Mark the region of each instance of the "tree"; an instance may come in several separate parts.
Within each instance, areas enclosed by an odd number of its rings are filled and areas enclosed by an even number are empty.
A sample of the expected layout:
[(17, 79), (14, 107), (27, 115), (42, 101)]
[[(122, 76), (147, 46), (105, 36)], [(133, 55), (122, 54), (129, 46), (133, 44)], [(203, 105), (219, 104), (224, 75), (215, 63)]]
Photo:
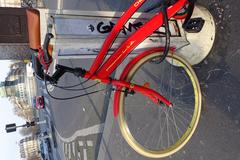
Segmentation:
[(13, 96), (10, 100), (12, 103), (14, 107), (13, 106), (13, 110), (14, 114), (26, 120), (27, 121), (32, 121), (32, 120), (34, 117), (34, 109), (25, 102), (18, 98), (14, 97)]
[(33, 109), (33, 108), (28, 107), (30, 108), (23, 108), (15, 107), (13, 108), (15, 115), (16, 115), (26, 120), (26, 121), (30, 121), (34, 118)]
[(33, 126), (31, 127), (25, 128), (21, 128), (19, 131), (19, 132), (22, 136), (35, 135), (36, 135), (39, 130), (39, 127), (37, 126)]

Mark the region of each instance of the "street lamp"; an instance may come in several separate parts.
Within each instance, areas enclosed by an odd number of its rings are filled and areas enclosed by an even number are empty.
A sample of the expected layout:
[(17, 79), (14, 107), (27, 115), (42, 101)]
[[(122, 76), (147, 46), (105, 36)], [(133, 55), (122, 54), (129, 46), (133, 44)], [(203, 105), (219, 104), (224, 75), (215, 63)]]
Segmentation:
[(9, 124), (7, 124), (5, 128), (5, 129), (7, 133), (14, 132), (18, 129), (17, 128), (23, 127), (27, 127), (27, 128), (31, 126), (35, 126), (37, 124), (33, 121), (31, 122), (25, 122), (27, 123), (19, 126), (18, 127), (15, 123)]
[(7, 124), (5, 128), (5, 129), (7, 133), (14, 132), (15, 132), (17, 127), (15, 123), (13, 124)]

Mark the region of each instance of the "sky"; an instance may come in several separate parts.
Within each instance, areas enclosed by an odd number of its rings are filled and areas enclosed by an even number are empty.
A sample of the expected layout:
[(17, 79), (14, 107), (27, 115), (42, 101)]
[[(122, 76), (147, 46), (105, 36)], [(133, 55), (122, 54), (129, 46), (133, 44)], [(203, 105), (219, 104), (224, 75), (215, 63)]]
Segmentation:
[[(6, 133), (5, 128), (5, 124), (16, 123), (18, 126), (27, 122), (23, 121), (24, 120), (18, 117), (13, 114), (13, 107), (11, 103), (9, 102), (7, 98), (0, 98), (0, 160), (20, 160), (19, 144), (18, 146), (19, 140), (21, 140), (23, 138), (18, 132)], [(9, 61), (1, 60), (0, 61), (0, 69), (1, 67), (0, 76), (0, 81), (4, 81), (9, 69), (8, 67), (10, 62)]]

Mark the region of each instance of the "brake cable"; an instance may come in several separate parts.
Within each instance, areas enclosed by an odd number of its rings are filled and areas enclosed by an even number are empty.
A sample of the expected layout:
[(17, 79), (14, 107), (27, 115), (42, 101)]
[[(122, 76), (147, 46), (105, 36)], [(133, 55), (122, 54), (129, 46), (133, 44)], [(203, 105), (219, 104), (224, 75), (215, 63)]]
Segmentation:
[[(82, 94), (75, 96), (64, 98), (56, 97), (52, 95), (49, 91), (47, 87), (46, 88), (46, 90), (49, 96), (54, 99), (59, 100), (68, 100), (78, 98), (92, 94), (97, 93), (101, 91), (103, 91), (107, 89), (103, 89), (97, 90), (83, 94)], [(45, 77), (45, 73), (44, 75), (44, 79), (45, 85), (46, 87), (47, 86), (47, 82)]]
[(165, 44), (164, 51), (162, 56), (156, 59), (152, 60), (151, 59), (151, 63), (159, 64), (160, 63), (167, 57), (170, 47), (170, 32), (168, 19), (167, 10), (167, 4), (165, 3), (163, 3), (162, 8), (163, 19), (164, 23), (166, 37), (165, 35)]

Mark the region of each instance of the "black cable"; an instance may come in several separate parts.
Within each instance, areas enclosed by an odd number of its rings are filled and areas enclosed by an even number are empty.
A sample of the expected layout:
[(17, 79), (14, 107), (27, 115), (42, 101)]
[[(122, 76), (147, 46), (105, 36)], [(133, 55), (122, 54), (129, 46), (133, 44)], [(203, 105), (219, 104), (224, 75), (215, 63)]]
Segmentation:
[(79, 83), (80, 84), (77, 84), (69, 86), (57, 86), (62, 89), (66, 89), (66, 90), (70, 88), (76, 87), (80, 85), (82, 85), (89, 81), (94, 75), (96, 72), (94, 73), (88, 78), (84, 81)]
[(166, 58), (169, 51), (170, 45), (170, 33), (169, 24), (167, 12), (167, 6), (164, 6), (163, 9), (163, 16), (165, 27), (166, 37), (165, 48), (163, 56), (160, 62), (164, 60)]
[(189, 21), (190, 20), (193, 13), (193, 12), (195, 5), (196, 0), (189, 0), (188, 11), (188, 12), (183, 24), (182, 25), (183, 29), (186, 29), (187, 26)]
[(167, 10), (167, 6), (165, 3), (162, 7), (163, 18), (164, 22), (165, 32), (166, 34), (165, 39), (166, 39), (165, 43), (164, 52), (162, 56), (155, 60), (153, 60), (150, 62), (158, 64), (162, 62), (167, 56), (169, 51), (170, 45), (170, 32), (168, 19)]
[[(84, 81), (74, 85), (66, 86), (55, 85), (54, 83), (54, 87), (55, 86), (62, 89), (71, 91), (75, 91), (75, 89), (69, 89), (71, 88), (79, 86), (84, 84), (90, 80), (94, 75), (95, 73), (96, 75), (96, 70), (91, 76)], [(73, 65), (71, 61), (70, 61), (72, 68), (73, 66)], [(96, 84), (99, 83), (98, 81)], [(84, 90), (83, 88), (82, 90)]]
[(88, 92), (88, 93), (75, 96), (64, 98), (54, 97), (56, 96), (51, 95), (49, 91), (48, 90), (47, 86), (47, 82), (45, 78), (45, 74), (44, 73), (44, 78), (46, 90), (49, 96), (54, 99), (59, 100), (68, 100), (77, 98), (92, 94), (97, 93), (101, 91), (107, 90), (105, 89), (97, 90), (92, 92)]
[[(86, 81), (81, 82), (78, 84), (70, 86), (60, 86), (63, 90), (63, 88), (66, 89), (76, 87), (80, 85), (82, 85), (89, 81), (97, 72), (98, 70), (99, 72), (99, 70), (102, 66), (103, 65), (102, 63), (94, 73), (90, 75), (90, 77), (85, 80)], [(103, 61), (104, 61), (108, 54), (107, 53), (109, 52), (110, 48), (109, 48), (103, 59)], [(112, 44), (114, 43), (117, 37), (117, 35), (114, 40), (113, 39)], [(119, 30), (119, 32), (118, 35), (120, 32)]]
[(161, 63), (167, 56), (169, 51), (170, 45), (170, 32), (168, 19), (167, 10), (167, 6), (166, 4), (161, 7), (163, 7), (162, 10), (163, 8), (162, 14), (163, 12), (163, 18), (165, 30), (166, 35), (165, 38), (166, 42), (165, 40), (165, 45), (163, 55), (155, 62), (157, 63)]
[(76, 87), (80, 85), (82, 84), (77, 84), (70, 86), (59, 86), (58, 84), (58, 86), (54, 84), (51, 84), (57, 87), (62, 89), (66, 89)]
[[(60, 86), (56, 85), (52, 85), (54, 86), (61, 89), (69, 91), (79, 91), (88, 89), (95, 86), (101, 82), (96, 82), (98, 83), (94, 83), (94, 84), (83, 88), (75, 89), (67, 88)], [(80, 85), (81, 85), (81, 84), (80, 83)]]

